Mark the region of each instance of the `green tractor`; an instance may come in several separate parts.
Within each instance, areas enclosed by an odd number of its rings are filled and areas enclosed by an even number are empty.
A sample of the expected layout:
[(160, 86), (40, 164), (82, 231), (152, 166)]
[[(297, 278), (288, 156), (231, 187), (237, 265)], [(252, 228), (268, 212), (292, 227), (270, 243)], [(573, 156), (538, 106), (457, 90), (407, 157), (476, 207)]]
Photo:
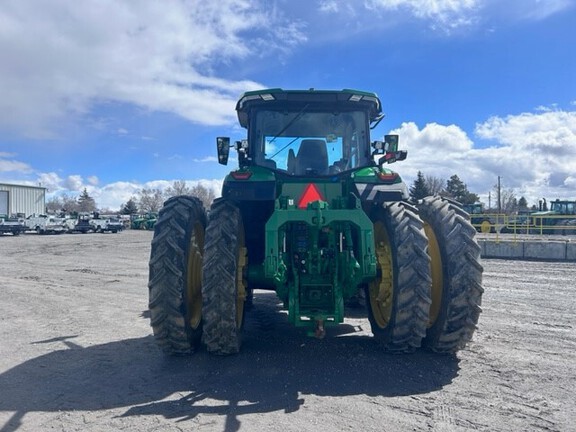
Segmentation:
[[(387, 135), (383, 141), (370, 141), (370, 132), (384, 116), (376, 94), (353, 90), (331, 91), (271, 89), (244, 93), (236, 107), (240, 125), (247, 130), (247, 139), (235, 142), (239, 166), (225, 177), (221, 198), (215, 200), (207, 214), (199, 198), (179, 195), (166, 201), (156, 222), (149, 265), (149, 305), (154, 336), (163, 351), (171, 355), (191, 354), (202, 342), (210, 353), (225, 355), (240, 351), (244, 319), (255, 290), (274, 290), (288, 312), (288, 320), (314, 336), (324, 338), (327, 328), (344, 322), (348, 302), (364, 303), (375, 341), (387, 352), (411, 352), (421, 346), (443, 353), (454, 353), (471, 340), (479, 317), (482, 292), (480, 252), (469, 217), (457, 202), (438, 196), (428, 197), (415, 204), (408, 203), (407, 189), (400, 176), (386, 165), (406, 158), (407, 153), (398, 149), (398, 135)], [(217, 144), (219, 162), (227, 165), (231, 139), (219, 136)]]
[(144, 230), (153, 230), (158, 216), (156, 213), (151, 212), (143, 215), (135, 215), (131, 222), (131, 229)]
[(555, 201), (551, 201), (549, 210), (542, 208), (538, 211), (530, 214), (533, 224), (531, 232), (537, 234), (553, 234), (572, 235), (576, 234), (576, 201), (572, 200), (564, 200), (556, 199)]

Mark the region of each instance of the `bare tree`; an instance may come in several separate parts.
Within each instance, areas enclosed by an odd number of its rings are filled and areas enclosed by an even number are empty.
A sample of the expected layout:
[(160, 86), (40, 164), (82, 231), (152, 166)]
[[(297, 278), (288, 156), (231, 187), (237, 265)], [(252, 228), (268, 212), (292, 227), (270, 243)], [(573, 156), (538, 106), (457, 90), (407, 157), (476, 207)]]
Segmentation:
[(212, 202), (215, 198), (215, 194), (213, 190), (198, 183), (194, 186), (190, 187), (187, 186), (185, 180), (177, 180), (179, 181), (174, 181), (174, 183), (164, 191), (164, 195), (165, 199), (175, 196), (186, 195), (195, 196), (201, 200), (205, 208), (210, 208)]
[(77, 199), (66, 194), (61, 195), (62, 203), (62, 211), (67, 214), (74, 214), (79, 212), (79, 205)]
[(213, 190), (204, 186), (200, 184), (198, 184), (191, 188), (190, 195), (198, 197), (202, 202), (205, 208), (209, 209), (211, 205), (215, 198), (215, 194)]
[(425, 179), (426, 185), (429, 191), (430, 195), (434, 195), (439, 194), (443, 190), (445, 182), (443, 179), (433, 176), (429, 175), (425, 177)]
[[(514, 192), (512, 188), (506, 189), (500, 188), (500, 204), (501, 212), (507, 214), (515, 213), (518, 209), (518, 201)], [(495, 185), (493, 191), (494, 189), (494, 195), (498, 197), (498, 185)]]
[(191, 188), (189, 188), (184, 180), (177, 180), (169, 187), (164, 191), (164, 195), (166, 199), (174, 196), (187, 195), (191, 195)]
[(46, 212), (50, 214), (56, 214), (62, 212), (63, 208), (63, 200), (58, 197), (54, 197), (46, 201)]
[(146, 189), (146, 188), (139, 191), (138, 206), (140, 211), (145, 213), (152, 212), (158, 212), (162, 206), (164, 201), (162, 192), (158, 189)]

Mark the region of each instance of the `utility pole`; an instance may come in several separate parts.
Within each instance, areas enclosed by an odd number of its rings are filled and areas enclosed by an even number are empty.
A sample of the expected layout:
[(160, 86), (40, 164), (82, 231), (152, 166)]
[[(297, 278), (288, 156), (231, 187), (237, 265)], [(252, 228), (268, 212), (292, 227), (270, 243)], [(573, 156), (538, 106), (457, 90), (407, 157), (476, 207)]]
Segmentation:
[(498, 214), (501, 214), (501, 178), (502, 177), (498, 176), (498, 183), (497, 196)]
[(491, 211), (491, 191), (489, 191), (488, 198), (488, 210)]

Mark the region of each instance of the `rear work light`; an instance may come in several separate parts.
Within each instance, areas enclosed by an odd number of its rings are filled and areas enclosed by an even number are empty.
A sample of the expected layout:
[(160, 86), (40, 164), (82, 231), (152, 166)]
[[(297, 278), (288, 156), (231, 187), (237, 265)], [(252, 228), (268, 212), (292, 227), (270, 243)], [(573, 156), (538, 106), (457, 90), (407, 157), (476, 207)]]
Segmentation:
[(392, 173), (388, 173), (378, 172), (378, 178), (383, 181), (387, 182), (391, 182), (395, 181), (398, 177), (398, 174), (394, 172)]
[(252, 176), (252, 172), (250, 171), (233, 171), (232, 173), (231, 171), (231, 176), (236, 180), (247, 180)]

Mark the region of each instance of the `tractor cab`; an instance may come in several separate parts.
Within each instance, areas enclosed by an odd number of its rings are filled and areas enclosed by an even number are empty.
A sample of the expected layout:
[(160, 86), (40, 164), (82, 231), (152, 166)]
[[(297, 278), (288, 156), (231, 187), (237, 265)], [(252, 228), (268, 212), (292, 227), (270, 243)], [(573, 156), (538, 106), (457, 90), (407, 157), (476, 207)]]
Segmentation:
[(557, 199), (556, 201), (551, 201), (551, 211), (553, 214), (564, 215), (576, 215), (576, 201), (572, 201), (562, 200)]
[[(248, 139), (235, 142), (234, 148), (238, 151), (240, 168), (251, 166), (264, 167), (289, 176), (304, 177), (332, 176), (366, 167), (376, 166), (375, 157), (379, 156), (378, 164), (404, 159), (407, 152), (397, 152), (398, 137), (394, 135), (387, 136), (384, 142), (376, 141), (370, 144), (370, 128), (376, 126), (383, 117), (380, 102), (375, 94), (353, 90), (331, 91), (284, 91), (278, 88), (245, 93), (238, 103), (236, 108), (241, 126), (248, 130)], [(219, 163), (227, 164), (230, 143), (229, 138), (218, 137), (217, 143)]]

